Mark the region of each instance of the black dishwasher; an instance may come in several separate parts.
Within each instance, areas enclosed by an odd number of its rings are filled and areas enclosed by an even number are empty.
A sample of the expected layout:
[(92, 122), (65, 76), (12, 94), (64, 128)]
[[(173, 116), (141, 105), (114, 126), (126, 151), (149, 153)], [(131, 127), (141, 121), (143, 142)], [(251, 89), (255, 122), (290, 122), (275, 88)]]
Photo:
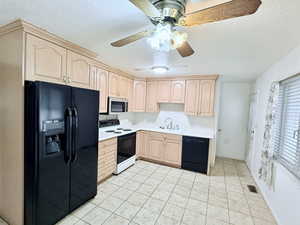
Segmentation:
[(188, 136), (183, 136), (182, 155), (182, 168), (188, 170), (194, 171), (207, 174), (208, 161), (209, 153), (209, 139), (205, 138), (192, 137)]

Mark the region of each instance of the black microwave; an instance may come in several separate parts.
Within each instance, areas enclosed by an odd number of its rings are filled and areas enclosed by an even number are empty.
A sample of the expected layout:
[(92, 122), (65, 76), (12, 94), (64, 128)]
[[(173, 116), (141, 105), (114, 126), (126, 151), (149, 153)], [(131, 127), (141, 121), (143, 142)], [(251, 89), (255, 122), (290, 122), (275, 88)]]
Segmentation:
[(108, 113), (111, 114), (117, 114), (121, 113), (128, 112), (128, 100), (124, 98), (117, 98), (109, 97), (108, 100)]

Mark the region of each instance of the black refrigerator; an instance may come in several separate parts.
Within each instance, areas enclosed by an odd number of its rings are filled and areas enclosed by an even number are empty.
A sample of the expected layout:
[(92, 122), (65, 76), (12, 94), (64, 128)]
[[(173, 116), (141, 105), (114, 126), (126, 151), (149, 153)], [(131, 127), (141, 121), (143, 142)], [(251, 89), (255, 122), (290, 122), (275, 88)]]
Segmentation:
[(50, 225), (54, 224), (97, 194), (97, 170), (98, 148), (98, 125), (99, 103), (99, 92), (91, 90), (43, 82), (37, 82), (25, 81), (25, 128), (24, 173), (24, 198), (25, 210), (24, 215), (25, 225)]

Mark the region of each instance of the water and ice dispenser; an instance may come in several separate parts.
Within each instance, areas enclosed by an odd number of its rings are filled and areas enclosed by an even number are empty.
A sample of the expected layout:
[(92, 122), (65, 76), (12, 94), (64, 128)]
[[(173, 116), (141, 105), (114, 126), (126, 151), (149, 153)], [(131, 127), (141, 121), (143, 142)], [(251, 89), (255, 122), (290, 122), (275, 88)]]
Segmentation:
[(60, 152), (62, 151), (62, 149), (64, 138), (65, 129), (64, 128), (64, 121), (56, 120), (50, 120), (48, 121), (44, 121), (43, 124), (43, 130), (45, 141), (45, 154), (48, 155)]

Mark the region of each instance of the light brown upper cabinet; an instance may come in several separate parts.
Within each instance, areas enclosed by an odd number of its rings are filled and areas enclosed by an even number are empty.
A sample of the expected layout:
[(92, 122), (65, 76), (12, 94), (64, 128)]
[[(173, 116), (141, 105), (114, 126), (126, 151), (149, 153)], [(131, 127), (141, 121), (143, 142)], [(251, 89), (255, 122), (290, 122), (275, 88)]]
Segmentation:
[(209, 116), (213, 116), (214, 114), (215, 90), (215, 80), (187, 80), (186, 83), (185, 107), (185, 113), (190, 115)]
[(145, 112), (146, 98), (146, 81), (136, 80), (134, 82), (134, 112)]
[(157, 102), (162, 103), (169, 103), (171, 98), (170, 99), (171, 91), (171, 81), (158, 81), (158, 89)]
[(129, 95), (128, 97), (128, 78), (120, 76), (119, 77), (119, 81), (118, 79), (119, 85), (118, 84), (119, 90), (119, 97), (128, 99)]
[(100, 91), (100, 96), (99, 101), (100, 99), (99, 112), (102, 113), (106, 113), (107, 111), (107, 107), (108, 89), (108, 72), (99, 68), (95, 66), (92, 66), (91, 71), (91, 77), (90, 75), (91, 80), (90, 82), (91, 86), (90, 86), (92, 89)]
[(185, 80), (165, 80), (161, 81), (158, 81), (158, 87), (157, 102), (162, 103), (184, 103), (185, 97)]
[(200, 91), (199, 98), (200, 96), (199, 105), (199, 114), (202, 116), (213, 116), (214, 114), (214, 106), (215, 88), (215, 80), (202, 80), (200, 81), (199, 90)]
[(172, 81), (171, 84), (171, 98), (170, 102), (173, 103), (184, 103), (185, 97), (185, 80), (179, 80), (177, 81)]
[(54, 44), (31, 35), (27, 34), (26, 45), (26, 80), (38, 80), (62, 84), (65, 84), (67, 80), (66, 73), (67, 66), (66, 62), (67, 58), (67, 50)]
[(118, 97), (120, 96), (119, 91), (119, 76), (117, 74), (110, 72), (109, 75), (109, 96), (112, 97)]
[(124, 98), (128, 99), (129, 98), (128, 93), (128, 84), (129, 86), (128, 78), (121, 76), (111, 72), (110, 74), (109, 72), (109, 96), (114, 97)]
[(71, 86), (85, 88), (90, 88), (90, 81), (91, 81), (90, 77), (91, 73), (90, 74), (91, 66), (91, 60), (88, 58), (84, 56), (78, 54), (71, 51), (67, 51), (67, 81)]
[(128, 112), (133, 112), (134, 110), (134, 100), (133, 91), (134, 81), (130, 79), (127, 79), (128, 84), (127, 82), (128, 91), (127, 89), (128, 93), (127, 92), (128, 99)]
[(186, 82), (186, 86), (185, 103), (185, 113), (189, 115), (198, 115), (198, 111), (199, 95), (199, 80), (187, 80)]
[(157, 101), (157, 82), (155, 81), (151, 81), (147, 82), (147, 89), (146, 106), (146, 112), (158, 112), (159, 109)]

